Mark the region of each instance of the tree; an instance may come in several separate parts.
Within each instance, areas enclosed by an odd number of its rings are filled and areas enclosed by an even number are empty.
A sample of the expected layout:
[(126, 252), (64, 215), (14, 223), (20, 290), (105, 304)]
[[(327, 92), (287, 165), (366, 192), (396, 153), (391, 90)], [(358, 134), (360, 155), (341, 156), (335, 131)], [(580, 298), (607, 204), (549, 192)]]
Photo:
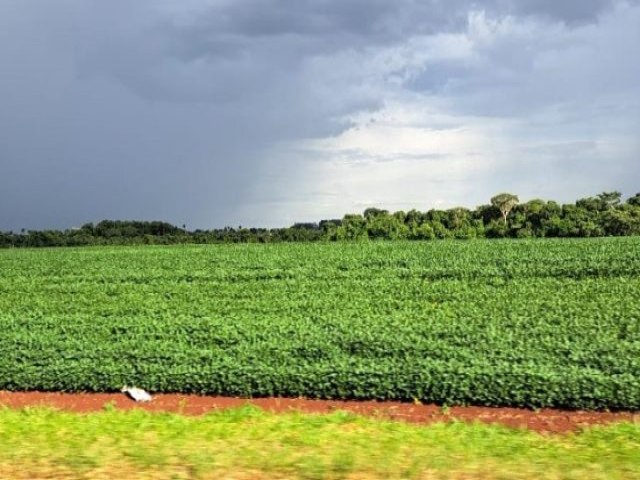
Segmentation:
[(640, 216), (633, 215), (633, 210), (616, 210), (612, 209), (604, 214), (602, 221), (602, 225), (606, 234), (616, 236), (637, 235), (640, 231)]
[(403, 223), (405, 222), (397, 217), (397, 216), (386, 213), (380, 213), (375, 216), (367, 218), (366, 223), (367, 231), (369, 238), (400, 239), (408, 237), (409, 228)]
[(500, 210), (505, 224), (507, 223), (507, 217), (513, 207), (519, 203), (519, 198), (515, 195), (507, 193), (501, 193), (491, 198), (491, 204)]
[(334, 219), (326, 220), (320, 220), (319, 225), (324, 239), (332, 241), (336, 240), (337, 231), (342, 222), (342, 219)]
[(433, 228), (427, 223), (423, 223), (410, 230), (409, 234), (409, 238), (419, 240), (432, 240), (435, 236)]
[(601, 198), (595, 197), (585, 197), (587, 198), (582, 198), (576, 201), (576, 207), (589, 212), (596, 212), (602, 211), (606, 209), (606, 205)]
[(365, 210), (363, 214), (364, 218), (368, 220), (372, 218), (374, 218), (381, 215), (388, 215), (389, 211), (388, 210), (380, 209), (374, 207), (370, 207)]
[(368, 237), (366, 227), (366, 220), (362, 215), (356, 214), (348, 214), (343, 217), (341, 224), (338, 228), (336, 234), (336, 238), (339, 240), (366, 240)]
[(629, 198), (626, 203), (633, 206), (638, 207), (640, 207), (640, 193), (636, 193), (635, 196)]
[(605, 210), (610, 210), (618, 206), (621, 202), (621, 198), (622, 194), (616, 190), (612, 192), (605, 192), (598, 194), (598, 198), (602, 203)]
[(458, 207), (447, 210), (447, 214), (446, 223), (447, 227), (451, 230), (457, 230), (462, 228), (468, 225), (471, 216), (471, 212), (467, 209), (462, 207)]
[(493, 220), (500, 218), (501, 215), (500, 210), (493, 205), (481, 205), (476, 208), (472, 213), (474, 219), (478, 219), (485, 225), (487, 225)]
[(501, 238), (506, 237), (508, 233), (506, 224), (497, 220), (493, 220), (485, 227), (485, 234), (487, 238)]

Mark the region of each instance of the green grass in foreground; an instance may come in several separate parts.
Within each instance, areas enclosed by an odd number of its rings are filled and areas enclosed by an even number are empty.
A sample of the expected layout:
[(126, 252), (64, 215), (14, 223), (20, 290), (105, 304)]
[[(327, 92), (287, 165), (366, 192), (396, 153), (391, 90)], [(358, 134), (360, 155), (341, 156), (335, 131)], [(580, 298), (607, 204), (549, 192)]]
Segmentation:
[(544, 435), (501, 427), (458, 423), (421, 426), (363, 418), (340, 412), (325, 416), (296, 414), (276, 415), (246, 407), (197, 417), (106, 410), (98, 414), (80, 415), (39, 408), (22, 410), (0, 409), (0, 479), (65, 478), (207, 479), (222, 478), (246, 479), (277, 478), (332, 479), (406, 478), (429, 479), (640, 479), (640, 425), (627, 423), (589, 429), (580, 433), (564, 435)]

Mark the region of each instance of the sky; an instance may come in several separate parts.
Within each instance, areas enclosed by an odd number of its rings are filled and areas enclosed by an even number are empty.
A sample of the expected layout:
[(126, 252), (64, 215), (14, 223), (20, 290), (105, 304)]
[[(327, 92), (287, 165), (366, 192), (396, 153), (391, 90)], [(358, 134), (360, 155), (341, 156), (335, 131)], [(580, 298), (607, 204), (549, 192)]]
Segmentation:
[(70, 228), (105, 219), (163, 220), (192, 229), (242, 225), (274, 227), (359, 213), (369, 206), (392, 210), (474, 207), (505, 191), (517, 194), (522, 201), (539, 198), (570, 202), (605, 191), (618, 190), (627, 198), (640, 190), (640, 0), (135, 0), (0, 0), (0, 230)]

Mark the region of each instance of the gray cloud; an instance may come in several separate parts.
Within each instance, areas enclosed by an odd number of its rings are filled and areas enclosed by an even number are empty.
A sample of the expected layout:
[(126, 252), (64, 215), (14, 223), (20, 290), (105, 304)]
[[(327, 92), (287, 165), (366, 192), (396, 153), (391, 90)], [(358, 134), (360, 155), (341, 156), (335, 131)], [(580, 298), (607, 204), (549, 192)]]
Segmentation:
[[(638, 125), (638, 62), (632, 61), (638, 38), (632, 24), (638, 17), (638, 2), (501, 0), (474, 2), (463, 0), (322, 0), (211, 0), (160, 1), (12, 0), (0, 3), (0, 60), (6, 67), (0, 80), (0, 229), (67, 227), (103, 218), (158, 218), (199, 227), (246, 223), (257, 218), (268, 224), (287, 223), (268, 209), (269, 202), (291, 181), (314, 183), (305, 171), (306, 153), (281, 165), (295, 165), (274, 178), (274, 165), (291, 150), (278, 148), (280, 144), (338, 136), (365, 114), (383, 110), (387, 104), (425, 102), (446, 115), (452, 128), (463, 126), (468, 116), (508, 118), (522, 127), (509, 129), (507, 143), (528, 142), (527, 130), (547, 136), (549, 145), (622, 138), (621, 144)], [(448, 37), (471, 41), (470, 55), (425, 54), (421, 46)], [(487, 41), (473, 37), (471, 21), (482, 13), (490, 27)], [(357, 156), (357, 164), (388, 158), (386, 154)], [(290, 206), (311, 189), (300, 187), (296, 198), (289, 195)], [(555, 127), (539, 132), (534, 122), (550, 122)], [(618, 162), (604, 153), (588, 157)], [(397, 151), (396, 158), (411, 158), (414, 153)], [(441, 159), (442, 153), (426, 153), (418, 156)], [(436, 120), (431, 118), (423, 127), (438, 128)], [(564, 153), (549, 154), (552, 163)], [(586, 113), (595, 121), (584, 122)]]
[(577, 24), (595, 21), (600, 14), (611, 8), (616, 3), (609, 0), (558, 1), (552, 0), (521, 0), (515, 1), (508, 0), (496, 2), (498, 10), (505, 11), (513, 14), (538, 15), (554, 20), (559, 20), (571, 24)]

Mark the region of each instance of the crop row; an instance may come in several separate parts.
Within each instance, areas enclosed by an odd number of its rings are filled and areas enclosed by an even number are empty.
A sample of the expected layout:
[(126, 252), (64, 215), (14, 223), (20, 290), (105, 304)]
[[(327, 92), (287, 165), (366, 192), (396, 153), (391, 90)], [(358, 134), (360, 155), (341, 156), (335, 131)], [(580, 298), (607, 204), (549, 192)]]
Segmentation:
[(395, 399), (456, 404), (640, 409), (640, 238), (615, 239), (404, 243), (236, 245), (2, 251), (0, 264), (0, 389), (27, 390), (113, 391), (128, 383), (152, 390), (250, 396), (282, 395), (324, 398)]

